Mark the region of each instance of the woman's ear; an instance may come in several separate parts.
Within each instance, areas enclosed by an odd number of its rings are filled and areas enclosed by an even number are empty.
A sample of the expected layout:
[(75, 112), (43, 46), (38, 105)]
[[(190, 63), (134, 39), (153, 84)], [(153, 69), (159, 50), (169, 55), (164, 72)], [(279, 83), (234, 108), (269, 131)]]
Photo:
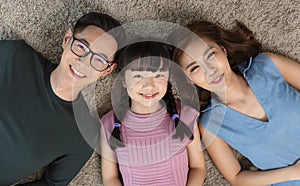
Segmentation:
[(70, 29), (69, 28), (66, 32), (64, 37), (63, 38), (62, 48), (64, 49), (65, 47), (68, 43), (69, 42), (71, 41), (73, 34), (72, 30)]
[(227, 51), (225, 47), (221, 46), (221, 48), (227, 57)]

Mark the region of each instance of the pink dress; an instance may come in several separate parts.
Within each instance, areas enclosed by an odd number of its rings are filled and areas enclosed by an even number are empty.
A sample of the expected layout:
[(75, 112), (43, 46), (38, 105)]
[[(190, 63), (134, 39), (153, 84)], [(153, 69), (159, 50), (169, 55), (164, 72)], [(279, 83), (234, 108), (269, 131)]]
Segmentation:
[[(188, 165), (188, 158), (186, 146), (191, 142), (186, 136), (181, 142), (179, 139), (173, 139), (172, 136), (175, 132), (175, 125), (164, 107), (155, 113), (142, 115), (136, 114), (128, 110), (120, 129), (122, 140), (126, 147), (120, 147), (115, 150), (116, 155), (119, 165), (119, 169), (122, 175), (124, 184), (126, 186), (136, 186), (140, 185), (155, 186), (171, 186), (182, 186), (186, 185), (187, 177), (189, 168)], [(199, 112), (190, 107), (186, 106), (182, 106), (181, 111), (180, 118), (192, 131), (197, 120)], [(107, 141), (110, 137), (114, 123), (113, 111), (109, 111), (101, 120), (103, 124)]]

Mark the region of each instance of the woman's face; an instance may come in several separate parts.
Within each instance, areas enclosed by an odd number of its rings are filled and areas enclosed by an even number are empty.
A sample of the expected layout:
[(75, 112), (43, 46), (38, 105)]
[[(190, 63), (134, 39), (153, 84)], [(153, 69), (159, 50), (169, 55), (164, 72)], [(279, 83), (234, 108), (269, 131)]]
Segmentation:
[(228, 62), (226, 50), (222, 47), (213, 42), (204, 39), (203, 41), (193, 41), (185, 48), (184, 52), (179, 59), (178, 63), (183, 69), (186, 74), (191, 81), (198, 86), (210, 91), (215, 92), (221, 91), (225, 89), (225, 81), (228, 75), (232, 72)]

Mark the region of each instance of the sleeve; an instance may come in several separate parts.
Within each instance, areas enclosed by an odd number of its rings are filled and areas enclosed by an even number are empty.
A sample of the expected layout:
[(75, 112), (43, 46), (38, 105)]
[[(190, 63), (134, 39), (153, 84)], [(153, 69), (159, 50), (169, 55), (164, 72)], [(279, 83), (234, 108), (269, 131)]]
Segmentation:
[(36, 181), (23, 184), (23, 185), (32, 186), (45, 186), (49, 185), (54, 186), (64, 186), (68, 185), (77, 174), (93, 153), (93, 149), (86, 143), (84, 143), (74, 149), (69, 153), (59, 158), (58, 158), (50, 164), (44, 174), (42, 179)]
[(5, 40), (1, 40), (0, 43), (0, 59), (1, 57), (0, 64), (0, 70), (12, 59), (17, 50), (19, 49), (26, 43), (22, 40), (17, 40), (13, 41)]
[(185, 105), (182, 104), (180, 111), (180, 114), (182, 122), (184, 122), (192, 131), (194, 130), (194, 126), (198, 123), (198, 118), (200, 114), (198, 111), (193, 108), (189, 106)]
[(113, 130), (114, 126), (114, 113), (112, 109), (111, 111), (104, 115), (100, 120), (102, 131), (105, 136), (105, 138), (108, 142), (109, 140), (109, 139)]

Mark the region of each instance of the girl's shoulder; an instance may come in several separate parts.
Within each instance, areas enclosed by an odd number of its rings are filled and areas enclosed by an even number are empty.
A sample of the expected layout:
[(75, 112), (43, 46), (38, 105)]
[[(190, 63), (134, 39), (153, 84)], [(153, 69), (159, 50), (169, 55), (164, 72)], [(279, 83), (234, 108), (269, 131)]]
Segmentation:
[(181, 114), (181, 112), (191, 112), (193, 114), (199, 114), (199, 111), (194, 108), (193, 107), (186, 104), (182, 102), (178, 99), (176, 99), (176, 105), (178, 113)]
[(105, 128), (109, 130), (110, 128), (113, 129), (114, 119), (115, 121), (114, 116), (114, 111), (112, 110), (110, 111), (101, 117), (100, 121)]
[(176, 100), (177, 109), (181, 120), (189, 126), (191, 127), (192, 126), (197, 122), (199, 115), (199, 111), (190, 106), (186, 104), (185, 104), (179, 100)]

